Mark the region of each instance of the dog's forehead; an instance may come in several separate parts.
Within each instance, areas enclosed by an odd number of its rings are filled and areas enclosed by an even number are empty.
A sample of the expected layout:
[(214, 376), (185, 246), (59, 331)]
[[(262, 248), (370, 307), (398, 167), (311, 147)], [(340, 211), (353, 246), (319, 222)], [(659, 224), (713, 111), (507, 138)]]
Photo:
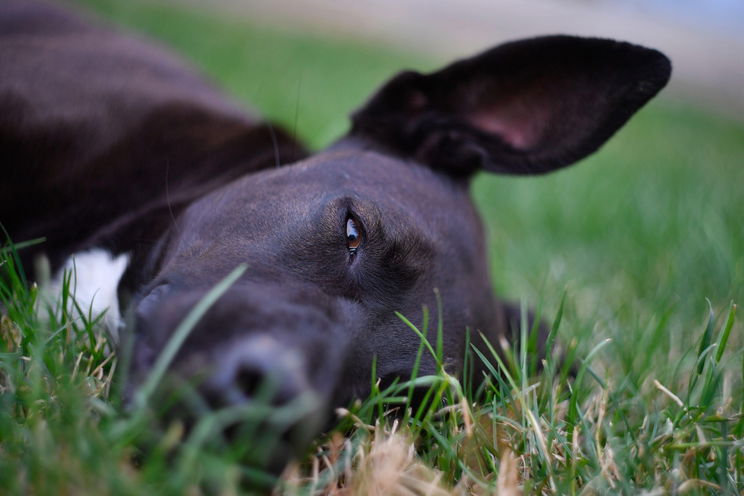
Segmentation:
[(340, 151), (336, 152), (324, 152), (297, 163), (247, 176), (237, 182), (232, 189), (242, 198), (246, 198), (246, 192), (251, 192), (256, 200), (262, 200), (268, 197), (300, 202), (308, 198), (338, 195), (358, 195), (370, 200), (403, 204), (425, 204), (440, 203), (453, 197), (467, 198), (467, 190), (462, 184), (423, 165), (370, 151)]
[(301, 231), (327, 235), (332, 224), (343, 225), (342, 210), (346, 209), (364, 221), (379, 223), (392, 235), (400, 236), (412, 229), (444, 241), (456, 231), (464, 237), (478, 235), (477, 217), (465, 185), (414, 162), (403, 161), (373, 152), (342, 151), (322, 153), (300, 162), (248, 175), (192, 204), (182, 216), (175, 246), (192, 247), (195, 243), (213, 246), (216, 239), (223, 243), (239, 239), (242, 247), (264, 243), (275, 243), (285, 235)]

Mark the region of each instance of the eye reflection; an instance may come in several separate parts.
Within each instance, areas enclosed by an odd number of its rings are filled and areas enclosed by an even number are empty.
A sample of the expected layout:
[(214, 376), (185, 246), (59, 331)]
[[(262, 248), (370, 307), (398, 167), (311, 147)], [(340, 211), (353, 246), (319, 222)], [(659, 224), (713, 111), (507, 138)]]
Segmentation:
[(359, 231), (358, 227), (356, 223), (352, 218), (348, 218), (346, 224), (346, 239), (347, 247), (352, 254), (356, 252), (361, 243), (361, 235)]

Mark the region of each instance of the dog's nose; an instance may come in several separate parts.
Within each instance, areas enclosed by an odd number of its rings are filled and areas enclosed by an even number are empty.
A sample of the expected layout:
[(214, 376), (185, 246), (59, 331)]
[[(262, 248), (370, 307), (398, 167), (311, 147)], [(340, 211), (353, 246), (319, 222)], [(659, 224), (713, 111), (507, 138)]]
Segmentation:
[(216, 358), (212, 373), (201, 386), (203, 393), (215, 407), (233, 406), (255, 402), (275, 406), (283, 406), (305, 393), (310, 392), (311, 386), (308, 381), (306, 366), (302, 354), (290, 346), (280, 343), (266, 334), (248, 337), (227, 345), (226, 349)]

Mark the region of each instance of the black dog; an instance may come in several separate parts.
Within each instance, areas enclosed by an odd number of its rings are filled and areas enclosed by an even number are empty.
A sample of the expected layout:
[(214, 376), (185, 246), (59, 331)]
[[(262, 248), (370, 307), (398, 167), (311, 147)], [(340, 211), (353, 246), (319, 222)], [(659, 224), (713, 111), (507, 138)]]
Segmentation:
[[(423, 304), (436, 309), (439, 289), (444, 326), (443, 347), (446, 370), (455, 375), (462, 371), (466, 329), (472, 330), (474, 346), (481, 346), (480, 333), (495, 342), (518, 323), (519, 314), (492, 295), (482, 224), (467, 191), (471, 178), (479, 170), (509, 174), (541, 174), (565, 167), (595, 151), (668, 82), (670, 61), (658, 51), (612, 40), (551, 36), (507, 43), (428, 75), (406, 71), (393, 78), (354, 114), (351, 132), (326, 150), (305, 159), (302, 146), (278, 128), (257, 122), (203, 81), (192, 69), (161, 49), (95, 25), (57, 7), (25, 0), (5, 0), (0, 7), (0, 150), (3, 170), (0, 219), (15, 241), (45, 236), (46, 244), (23, 252), (28, 262), (42, 249), (56, 270), (78, 251), (78, 286), (85, 285), (87, 260), (109, 260), (121, 254), (120, 304), (134, 316), (133, 388), (150, 367), (186, 313), (217, 283), (241, 263), (249, 267), (197, 324), (169, 369), (173, 375), (203, 374), (202, 391), (219, 406), (247, 402), (264, 376), (277, 378), (277, 403), (286, 402), (304, 392), (314, 391), (323, 406), (342, 405), (369, 392), (372, 359), (383, 382), (408, 376), (421, 341), (393, 312), (420, 323)], [(435, 372), (435, 360), (425, 355), (420, 374)]]

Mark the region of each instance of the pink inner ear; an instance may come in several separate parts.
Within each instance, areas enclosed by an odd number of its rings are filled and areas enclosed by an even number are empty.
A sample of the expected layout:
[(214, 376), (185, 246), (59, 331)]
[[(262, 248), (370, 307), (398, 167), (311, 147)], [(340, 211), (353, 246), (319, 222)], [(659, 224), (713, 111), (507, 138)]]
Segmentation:
[(506, 142), (515, 148), (523, 150), (534, 148), (540, 142), (544, 130), (548, 123), (548, 112), (540, 111), (536, 107), (518, 104), (510, 105), (494, 105), (489, 108), (477, 110), (467, 116), (468, 122), (483, 131), (497, 135)]

